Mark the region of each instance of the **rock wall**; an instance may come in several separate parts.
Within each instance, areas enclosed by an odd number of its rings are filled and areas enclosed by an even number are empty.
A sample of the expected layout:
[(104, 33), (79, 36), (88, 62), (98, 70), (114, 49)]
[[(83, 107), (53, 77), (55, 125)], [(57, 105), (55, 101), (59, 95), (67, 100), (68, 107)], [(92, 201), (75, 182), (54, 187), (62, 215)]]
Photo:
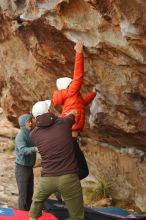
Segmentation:
[(86, 156), (90, 169), (90, 176), (93, 182), (97, 184), (95, 186), (96, 188), (99, 182), (106, 186), (107, 184), (110, 188), (109, 192), (110, 196), (111, 197), (117, 200), (122, 201), (126, 200), (133, 201), (134, 204), (142, 210), (146, 210), (145, 202), (146, 202), (145, 192), (146, 190), (146, 183), (145, 185), (146, 180), (145, 176), (146, 168), (146, 162), (145, 158), (141, 157), (137, 151), (135, 156), (131, 156), (131, 151), (123, 148), (119, 149), (114, 149), (114, 146), (109, 145), (94, 141), (90, 139), (85, 138), (83, 145), (82, 143), (82, 148)]
[[(82, 40), (85, 46), (85, 74), (82, 92), (85, 94), (91, 90), (95, 84), (98, 90), (97, 95), (90, 108), (87, 109), (87, 121), (84, 136), (89, 138), (94, 142), (89, 149), (89, 153), (86, 154), (88, 159), (95, 144), (98, 154), (94, 153), (94, 162), (103, 157), (100, 148), (106, 145), (104, 157), (107, 162), (107, 166), (111, 166), (111, 162), (116, 158), (119, 175), (123, 176), (132, 187), (131, 194), (135, 189), (132, 198), (143, 210), (145, 206), (140, 203), (146, 200), (146, 195), (144, 195), (145, 189), (144, 181), (139, 184), (135, 179), (135, 175), (124, 175), (125, 170), (123, 169), (121, 164), (125, 164), (125, 160), (130, 173), (134, 165), (135, 174), (140, 170), (142, 178), (146, 179), (143, 170), (145, 170), (146, 116), (146, 24), (146, 5), (143, 0), (36, 0), (0, 0), (0, 25), (1, 29), (0, 36), (0, 104), (9, 120), (17, 127), (17, 117), (21, 114), (27, 112), (31, 112), (31, 108), (34, 103), (39, 100), (51, 98), (55, 87), (55, 81), (58, 77), (65, 76), (72, 76), (75, 54), (73, 48), (75, 41)], [(127, 189), (124, 184), (119, 190), (121, 196), (124, 196)], [(90, 169), (93, 170), (93, 176), (96, 172), (96, 166), (91, 165)], [(128, 153), (129, 156), (121, 156), (123, 151)], [(109, 161), (109, 155), (112, 155)], [(116, 181), (120, 181), (119, 177)], [(101, 168), (104, 167), (101, 163)], [(112, 169), (115, 169), (113, 164)]]

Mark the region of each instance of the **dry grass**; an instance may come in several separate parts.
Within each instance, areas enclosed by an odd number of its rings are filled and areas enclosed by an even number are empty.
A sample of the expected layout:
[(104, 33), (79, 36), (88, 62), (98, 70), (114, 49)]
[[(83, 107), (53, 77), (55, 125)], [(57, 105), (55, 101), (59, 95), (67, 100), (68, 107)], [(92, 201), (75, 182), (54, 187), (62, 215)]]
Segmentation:
[(97, 183), (97, 185), (95, 191), (95, 192), (97, 199), (108, 198), (106, 197), (111, 197), (112, 193), (112, 185), (111, 183), (104, 180), (99, 180)]

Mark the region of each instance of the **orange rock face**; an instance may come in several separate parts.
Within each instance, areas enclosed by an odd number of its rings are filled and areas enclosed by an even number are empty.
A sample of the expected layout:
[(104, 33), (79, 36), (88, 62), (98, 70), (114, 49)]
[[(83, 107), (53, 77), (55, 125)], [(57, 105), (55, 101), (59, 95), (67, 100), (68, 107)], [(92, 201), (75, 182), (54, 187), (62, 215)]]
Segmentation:
[[(20, 114), (31, 111), (32, 106), (36, 101), (44, 99), (51, 99), (53, 92), (56, 87), (55, 82), (58, 77), (65, 76), (72, 77), (74, 62), (74, 51), (73, 47), (75, 42), (82, 40), (85, 46), (85, 74), (82, 92), (85, 94), (91, 90), (95, 84), (98, 90), (97, 95), (87, 112), (87, 121), (84, 135), (96, 142), (106, 143), (118, 149), (122, 147), (127, 148), (133, 148), (145, 151), (146, 135), (146, 31), (146, 5), (143, 0), (104, 0), (100, 1), (90, 0), (28, 0), (15, 0), (7, 1), (0, 0), (0, 25), (1, 29), (0, 36), (0, 104), (9, 120), (17, 127), (17, 118)], [(144, 191), (145, 186), (141, 184), (139, 187)], [(144, 157), (143, 152), (138, 158)], [(138, 197), (137, 203), (142, 198)], [(145, 167), (145, 159), (142, 163)]]

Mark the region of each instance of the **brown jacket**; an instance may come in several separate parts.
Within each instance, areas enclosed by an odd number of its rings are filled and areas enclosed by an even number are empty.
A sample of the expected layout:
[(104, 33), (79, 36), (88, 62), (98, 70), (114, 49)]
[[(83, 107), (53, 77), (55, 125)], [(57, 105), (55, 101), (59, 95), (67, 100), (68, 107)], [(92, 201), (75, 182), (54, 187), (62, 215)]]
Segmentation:
[(71, 128), (74, 123), (74, 115), (70, 114), (70, 115), (64, 118), (59, 118), (54, 115), (55, 114), (50, 113), (46, 113), (42, 115), (37, 117), (36, 122), (36, 126), (33, 130), (30, 135), (31, 141), (35, 144), (33, 145), (37, 146), (42, 159), (42, 176), (56, 176), (68, 174), (73, 173), (77, 173), (77, 162), (75, 158), (75, 154), (73, 145)]

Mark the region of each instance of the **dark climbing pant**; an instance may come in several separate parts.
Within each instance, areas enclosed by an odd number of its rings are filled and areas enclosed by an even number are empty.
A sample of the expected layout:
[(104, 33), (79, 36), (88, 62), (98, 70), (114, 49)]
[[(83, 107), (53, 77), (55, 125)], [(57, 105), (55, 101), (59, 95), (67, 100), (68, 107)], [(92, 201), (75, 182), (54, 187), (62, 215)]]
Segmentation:
[(75, 149), (75, 153), (78, 164), (79, 172), (78, 171), (79, 179), (81, 180), (85, 178), (89, 175), (89, 171), (87, 163), (84, 155), (80, 148), (78, 141), (78, 140), (77, 138), (73, 138), (73, 142)]
[(24, 210), (28, 211), (30, 208), (32, 201), (33, 191), (34, 185), (34, 181), (33, 168), (31, 167), (20, 165), (16, 164), (15, 175), (18, 188), (18, 194), (19, 192), (18, 201), (18, 207), (20, 210)]

